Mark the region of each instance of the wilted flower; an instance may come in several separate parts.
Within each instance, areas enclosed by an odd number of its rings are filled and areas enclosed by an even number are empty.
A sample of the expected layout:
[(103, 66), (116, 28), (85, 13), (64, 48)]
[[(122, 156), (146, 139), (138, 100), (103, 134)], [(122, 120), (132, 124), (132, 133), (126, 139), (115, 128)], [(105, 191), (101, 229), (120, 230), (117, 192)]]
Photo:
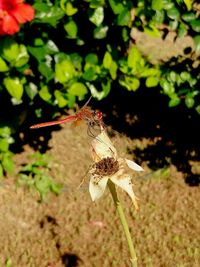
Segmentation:
[(12, 35), (19, 31), (19, 24), (26, 23), (24, 22), (31, 21), (34, 17), (34, 10), (32, 6), (28, 4), (24, 4), (22, 0), (0, 0), (0, 35), (5, 35), (7, 34)]
[(131, 198), (134, 204), (136, 209), (138, 210), (137, 199), (133, 191), (131, 177), (130, 169), (137, 171), (143, 171), (143, 168), (134, 162), (130, 160), (118, 157), (116, 149), (113, 145), (107, 134), (104, 129), (92, 142), (92, 156), (95, 163), (92, 166), (89, 171), (90, 179), (89, 186), (89, 190), (92, 200), (94, 201), (100, 198), (103, 194), (106, 188), (109, 179), (116, 185), (126, 191)]

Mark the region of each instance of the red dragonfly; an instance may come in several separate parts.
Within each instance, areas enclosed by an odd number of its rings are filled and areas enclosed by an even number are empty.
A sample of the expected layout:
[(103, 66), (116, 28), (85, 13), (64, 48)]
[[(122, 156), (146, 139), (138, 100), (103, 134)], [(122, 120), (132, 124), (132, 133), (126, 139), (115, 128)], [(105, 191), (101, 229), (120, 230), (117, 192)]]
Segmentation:
[[(34, 129), (36, 129), (49, 126), (65, 123), (72, 122), (86, 121), (86, 122), (90, 128), (91, 126), (91, 128), (97, 125), (97, 126), (104, 127), (103, 125), (102, 116), (102, 112), (98, 111), (91, 111), (87, 106), (91, 98), (90, 96), (90, 98), (82, 108), (74, 115), (67, 116), (66, 118), (59, 120), (41, 123), (33, 125), (29, 128)], [(91, 133), (90, 131), (89, 133)]]

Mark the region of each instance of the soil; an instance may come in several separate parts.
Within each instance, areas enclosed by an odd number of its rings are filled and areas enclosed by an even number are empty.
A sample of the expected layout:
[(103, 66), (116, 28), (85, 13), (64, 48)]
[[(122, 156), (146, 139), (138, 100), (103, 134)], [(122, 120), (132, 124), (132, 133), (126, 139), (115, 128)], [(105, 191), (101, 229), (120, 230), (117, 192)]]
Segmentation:
[[(168, 110), (165, 97), (157, 99), (155, 94), (140, 91), (130, 98), (130, 93), (120, 92), (118, 89), (106, 99), (100, 103), (93, 103), (93, 108), (99, 108), (104, 112), (106, 124), (111, 125), (115, 131), (108, 127), (111, 138), (121, 156), (134, 160), (144, 168), (145, 172), (138, 177), (133, 176), (134, 190), (139, 200), (140, 210), (136, 212), (129, 198), (124, 191), (118, 190), (130, 228), (137, 254), (139, 267), (200, 267), (200, 229), (199, 225), (200, 217), (199, 178), (200, 174), (199, 143), (199, 132), (196, 128), (197, 117), (190, 112), (186, 112), (182, 107)], [(48, 194), (43, 202), (39, 202), (39, 196), (35, 190), (16, 186), (16, 177), (8, 177), (0, 183), (0, 266), (25, 267), (130, 267), (129, 253), (120, 222), (108, 190), (98, 202), (92, 202), (88, 190), (88, 178), (79, 189), (78, 187), (91, 164), (90, 149), (91, 138), (87, 135), (87, 129), (83, 126), (72, 128), (67, 124), (62, 127), (40, 129), (21, 137), (24, 141), (21, 153), (15, 154), (15, 161), (18, 166), (27, 162), (29, 155), (33, 154), (34, 150), (41, 149), (51, 156), (50, 167), (50, 174), (55, 180), (64, 184), (62, 191), (59, 195)], [(27, 135), (31, 141), (27, 145)], [(12, 263), (8, 264), (9, 258)]]

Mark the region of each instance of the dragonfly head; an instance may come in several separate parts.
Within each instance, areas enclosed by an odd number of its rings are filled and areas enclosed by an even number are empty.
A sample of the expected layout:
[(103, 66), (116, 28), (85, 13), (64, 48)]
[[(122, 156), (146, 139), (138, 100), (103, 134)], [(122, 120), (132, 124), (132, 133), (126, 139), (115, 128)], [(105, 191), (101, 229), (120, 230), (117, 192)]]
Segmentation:
[(99, 119), (101, 121), (103, 117), (103, 115), (101, 111), (96, 111), (96, 116), (98, 121)]

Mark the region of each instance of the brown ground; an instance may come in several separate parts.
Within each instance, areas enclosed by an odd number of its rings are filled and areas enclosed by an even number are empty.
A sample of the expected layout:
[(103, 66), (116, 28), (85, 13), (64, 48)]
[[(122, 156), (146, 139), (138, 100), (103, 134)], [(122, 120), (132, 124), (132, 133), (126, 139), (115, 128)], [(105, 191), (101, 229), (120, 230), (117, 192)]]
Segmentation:
[[(129, 266), (129, 254), (120, 224), (114, 207), (109, 192), (95, 204), (91, 202), (86, 183), (81, 190), (77, 188), (90, 163), (89, 146), (88, 138), (81, 129), (72, 129), (67, 125), (60, 131), (54, 132), (50, 143), (51, 149), (49, 153), (53, 155), (52, 174), (55, 179), (66, 183), (63, 192), (59, 196), (49, 195), (44, 203), (37, 203), (38, 196), (33, 192), (20, 188), (16, 189), (10, 179), (3, 183), (0, 192), (0, 205), (1, 209), (0, 226), (0, 254), (1, 266), (5, 266), (6, 258), (12, 258), (12, 266), (22, 267), (73, 266), (100, 267), (117, 266), (122, 267)], [(175, 166), (169, 168), (152, 173), (151, 179), (135, 179), (135, 191), (140, 199), (140, 211), (136, 213), (129, 199), (124, 192), (120, 192), (120, 196), (123, 202), (138, 256), (139, 266), (168, 267), (200, 267), (200, 238), (199, 187), (190, 187), (184, 182), (183, 175), (177, 171)], [(138, 145), (138, 140), (131, 140), (122, 136), (115, 136), (113, 140), (121, 155), (131, 158), (127, 153), (127, 148)], [(25, 157), (32, 152), (27, 146), (24, 153), (16, 156), (16, 162), (23, 162)], [(147, 173), (151, 173), (144, 161), (143, 166)]]
[[(129, 266), (129, 254), (121, 226), (109, 192), (106, 193), (102, 199), (95, 203), (91, 201), (86, 182), (81, 189), (77, 189), (91, 162), (89, 151), (90, 140), (87, 136), (85, 129), (79, 128), (74, 129), (66, 125), (59, 131), (53, 132), (49, 145), (51, 149), (47, 152), (54, 158), (51, 162), (51, 174), (56, 180), (65, 184), (62, 192), (58, 197), (50, 193), (43, 203), (38, 202), (39, 197), (35, 191), (16, 187), (11, 176), (0, 183), (0, 266), (4, 267), (7, 259), (11, 259), (12, 263), (11, 267), (101, 267), (124, 267)], [(192, 135), (188, 137), (185, 131), (180, 130), (180, 135), (175, 135), (179, 130), (173, 127), (178, 123), (188, 129), (190, 133), (197, 133), (187, 126), (178, 119), (171, 126), (167, 123), (173, 119), (174, 111), (164, 118), (162, 112), (164, 105), (161, 104), (161, 109), (155, 110), (156, 98), (151, 107), (147, 106), (150, 101), (147, 91), (138, 106), (142, 109), (138, 112), (137, 100), (127, 98), (133, 102), (127, 104), (133, 113), (124, 114), (120, 109), (116, 111), (115, 107), (107, 108), (107, 116), (116, 115), (114, 126), (115, 130), (124, 129), (130, 138), (116, 134), (112, 139), (121, 155), (133, 159), (144, 167), (145, 171), (143, 178), (134, 179), (134, 189), (139, 199), (140, 211), (136, 213), (127, 195), (119, 190), (119, 195), (122, 200), (137, 252), (139, 267), (200, 267), (200, 237), (199, 186), (189, 186), (182, 171), (186, 171), (192, 163), (192, 171), (197, 179), (200, 174), (200, 165), (199, 160), (195, 160), (199, 154), (197, 146)], [(15, 156), (15, 161), (19, 165), (27, 161), (27, 157), (34, 151), (26, 144), (23, 152)], [(136, 123), (136, 128), (126, 128), (122, 123), (125, 118), (133, 127)], [(161, 121), (153, 120), (157, 114), (161, 116)], [(142, 128), (137, 127), (139, 121), (144, 124)], [(43, 131), (37, 130), (42, 137)], [(34, 133), (32, 139), (36, 138)]]

